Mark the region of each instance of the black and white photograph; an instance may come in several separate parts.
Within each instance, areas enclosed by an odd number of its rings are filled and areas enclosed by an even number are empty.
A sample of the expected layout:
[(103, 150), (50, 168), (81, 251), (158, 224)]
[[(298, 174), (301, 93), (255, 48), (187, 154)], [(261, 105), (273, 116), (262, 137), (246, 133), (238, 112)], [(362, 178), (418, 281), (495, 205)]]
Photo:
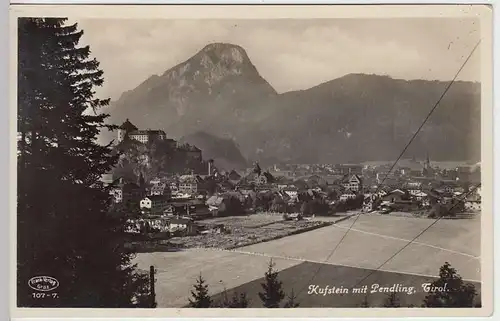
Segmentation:
[[(490, 270), (491, 253), (484, 251), (492, 219), (492, 163), (490, 140), (492, 102), (486, 57), (491, 57), (491, 12), (486, 6), (443, 6), (445, 14), (411, 15), (416, 6), (402, 6), (403, 15), (382, 15), (352, 7), (352, 16), (290, 15), (276, 5), (264, 15), (265, 6), (248, 6), (249, 19), (241, 14), (218, 16), (174, 15), (168, 5), (149, 8), (166, 14), (85, 14), (77, 9), (65, 12), (63, 4), (57, 11), (14, 10), (13, 87), (12, 132), (17, 132), (14, 204), (15, 248), (13, 305), (20, 309), (44, 308), (129, 309), (148, 311), (167, 309), (278, 309), (318, 309), (415, 308), (405, 313), (460, 308), (473, 313), (491, 309), (492, 284), (485, 285), (485, 269)], [(334, 5), (316, 10), (335, 13)]]

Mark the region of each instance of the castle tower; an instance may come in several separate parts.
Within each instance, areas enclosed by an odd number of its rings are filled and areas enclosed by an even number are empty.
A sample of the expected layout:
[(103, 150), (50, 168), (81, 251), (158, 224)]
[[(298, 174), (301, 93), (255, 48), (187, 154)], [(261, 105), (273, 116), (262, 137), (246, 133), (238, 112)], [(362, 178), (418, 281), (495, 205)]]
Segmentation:
[(128, 118), (127, 118), (125, 122), (120, 126), (118, 130), (117, 137), (118, 142), (122, 142), (124, 140), (128, 133), (132, 132), (133, 131), (138, 130), (138, 128), (130, 122)]

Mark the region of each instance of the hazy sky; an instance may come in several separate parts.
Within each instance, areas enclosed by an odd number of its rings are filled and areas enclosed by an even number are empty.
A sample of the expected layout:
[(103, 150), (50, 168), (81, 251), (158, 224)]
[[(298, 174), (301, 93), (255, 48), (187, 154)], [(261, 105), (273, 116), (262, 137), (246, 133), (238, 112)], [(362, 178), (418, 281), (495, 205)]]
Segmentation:
[[(100, 95), (117, 99), (123, 91), (132, 89), (153, 74), (161, 74), (171, 67), (188, 59), (210, 42), (227, 42), (242, 46), (262, 76), (279, 92), (309, 88), (329, 80), (351, 73), (368, 73), (389, 75), (394, 78), (451, 80), (480, 38), (479, 20), (464, 20), (455, 18), (427, 19), (393, 19), (258, 20), (132, 20), (122, 19), (104, 20), (90, 19), (77, 21), (85, 33), (81, 43), (90, 45), (93, 54), (100, 62), (105, 74), (105, 86), (98, 91)], [(480, 52), (478, 48), (458, 79), (479, 81)]]

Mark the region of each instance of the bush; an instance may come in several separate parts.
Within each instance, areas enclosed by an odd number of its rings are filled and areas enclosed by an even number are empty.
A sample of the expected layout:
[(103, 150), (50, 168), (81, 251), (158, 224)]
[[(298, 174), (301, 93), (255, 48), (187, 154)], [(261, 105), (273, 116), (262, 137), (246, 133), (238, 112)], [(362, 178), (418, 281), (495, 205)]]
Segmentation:
[(461, 277), (453, 267), (446, 261), (445, 264), (440, 268), (439, 279), (431, 283), (429, 286), (443, 289), (446, 287), (445, 291), (436, 291), (426, 296), (423, 306), (426, 307), (453, 307), (458, 308), (471, 307), (475, 307), (474, 300), (477, 293), (473, 284), (468, 283), (464, 283)]

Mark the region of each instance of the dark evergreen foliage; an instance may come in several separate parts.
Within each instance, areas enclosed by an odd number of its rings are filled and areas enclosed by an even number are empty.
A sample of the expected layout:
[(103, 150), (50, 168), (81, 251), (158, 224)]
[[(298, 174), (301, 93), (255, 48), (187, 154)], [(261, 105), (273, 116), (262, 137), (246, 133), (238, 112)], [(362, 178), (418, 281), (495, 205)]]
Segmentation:
[(217, 308), (247, 308), (249, 304), (246, 293), (244, 292), (238, 293), (240, 292), (233, 292), (232, 298), (230, 300), (228, 297), (226, 291), (224, 291), (224, 295), (222, 301), (218, 302), (212, 304), (212, 307)]
[(212, 300), (208, 293), (208, 286), (203, 278), (201, 274), (200, 274), (196, 281), (196, 284), (192, 287), (195, 289), (191, 292), (192, 298), (189, 299), (189, 306), (193, 308), (210, 308), (212, 304)]
[[(147, 274), (139, 273), (131, 263), (132, 254), (124, 249), (124, 220), (118, 215), (110, 215), (108, 209), (111, 199), (108, 191), (99, 180), (116, 162), (117, 156), (112, 155), (110, 147), (97, 144), (96, 139), (101, 130), (116, 128), (104, 123), (108, 115), (99, 113), (101, 107), (108, 105), (109, 101), (95, 98), (94, 88), (103, 84), (103, 75), (97, 60), (90, 58), (90, 48), (78, 46), (84, 31), (79, 31), (76, 24), (65, 25), (66, 19), (52, 18), (40, 19), (22, 18), (18, 20), (19, 29), (18, 38), (18, 131), (20, 135), (18, 146), (18, 270), (17, 304), (21, 307), (49, 306), (60, 307), (104, 307), (109, 308), (148, 307), (148, 289)], [(56, 278), (59, 282), (57, 296), (50, 300), (34, 300), (27, 282), (31, 277), (46, 275)]]
[(393, 293), (389, 294), (388, 298), (385, 301), (383, 306), (386, 307), (395, 308), (400, 307), (400, 304), (399, 299), (396, 293), (394, 291)]
[(290, 294), (287, 296), (287, 300), (284, 306), (284, 308), (295, 308), (299, 307), (300, 304), (297, 302), (297, 298), (295, 294), (293, 289), (292, 289)]
[(465, 283), (455, 269), (446, 261), (445, 264), (440, 268), (439, 279), (430, 284), (433, 287), (444, 289), (444, 291), (435, 291), (427, 295), (424, 300), (424, 307), (452, 307), (456, 308), (467, 307), (474, 307), (475, 305), (476, 290), (473, 284)]
[(219, 215), (224, 216), (236, 216), (245, 214), (244, 208), (242, 203), (238, 197), (234, 195), (230, 194), (226, 195), (225, 194), (223, 201), (220, 205), (219, 210)]
[(365, 295), (365, 296), (362, 302), (359, 306), (361, 308), (369, 308), (370, 306), (368, 300), (368, 295)]
[(278, 272), (274, 268), (275, 264), (271, 259), (268, 266), (268, 270), (265, 274), (265, 283), (262, 283), (263, 292), (259, 292), (258, 294), (265, 308), (279, 308), (281, 301), (285, 298), (285, 294), (282, 288), (282, 282), (278, 278)]

